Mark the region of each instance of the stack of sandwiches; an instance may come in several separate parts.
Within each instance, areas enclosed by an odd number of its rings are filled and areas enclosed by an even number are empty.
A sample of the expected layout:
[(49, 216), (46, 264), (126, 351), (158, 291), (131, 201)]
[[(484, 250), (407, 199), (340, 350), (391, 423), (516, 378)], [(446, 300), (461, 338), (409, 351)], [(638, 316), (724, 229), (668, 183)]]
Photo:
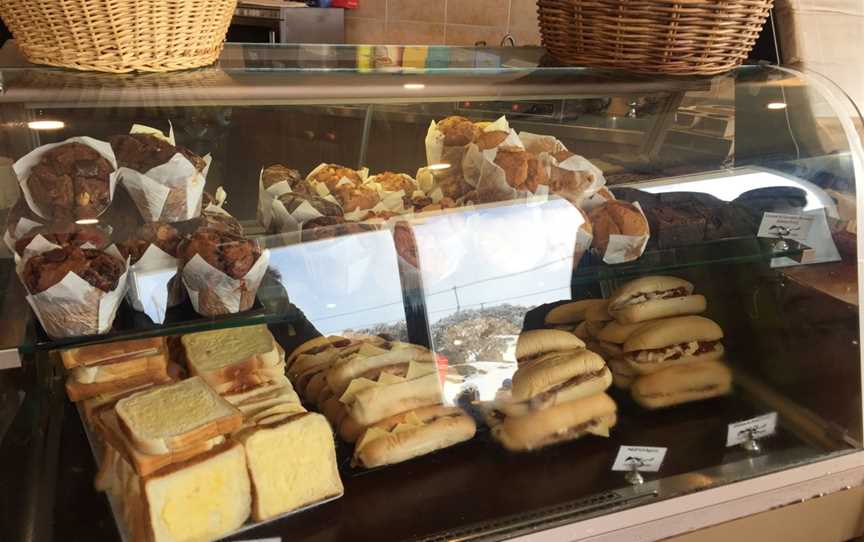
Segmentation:
[[(169, 384), (153, 383), (102, 399), (91, 408), (94, 427), (106, 446), (96, 483), (98, 489), (110, 492), (121, 505), (126, 524), (134, 540), (174, 541), (185, 540), (214, 540), (233, 532), (250, 518), (260, 522), (342, 494), (344, 490), (339, 476), (332, 430), (323, 415), (306, 412), (285, 373), (285, 354), (264, 325), (203, 332), (183, 336), (178, 340), (190, 377)], [(101, 347), (128, 351), (136, 345), (118, 343)], [(65, 354), (70, 360), (82, 358), (79, 351)]]
[(170, 362), (164, 337), (93, 345), (69, 349), (61, 352), (61, 359), (67, 371), (66, 386), (67, 394), (72, 402), (81, 402), (85, 416), (90, 421), (93, 410), (101, 405), (111, 403), (134, 390), (139, 390), (155, 385), (169, 382), (179, 377), (179, 368)]
[(353, 464), (368, 468), (397, 463), (436, 451), (473, 438), (476, 428), (473, 419), (458, 408), (442, 406), (442, 396), (435, 356), (422, 346), (374, 337), (319, 337), (300, 345), (288, 358), (288, 375), (306, 403), (312, 405), (323, 413), (345, 441), (354, 444)]
[(616, 388), (630, 391), (635, 401), (646, 408), (655, 409), (725, 395), (731, 391), (732, 378), (730, 370), (720, 361), (724, 355), (722, 328), (710, 319), (698, 315), (707, 309), (705, 296), (693, 294), (694, 285), (683, 279), (667, 276), (649, 276), (630, 281), (619, 288), (606, 300), (584, 300), (556, 307), (557, 313), (547, 317), (547, 325), (559, 325), (562, 315), (578, 313), (577, 309), (592, 301), (605, 308), (609, 320), (601, 325), (587, 325), (587, 339), (591, 346), (607, 358)]
[(617, 404), (604, 392), (612, 383), (612, 376), (602, 357), (587, 348), (583, 341), (571, 333), (561, 330), (526, 330), (518, 339), (516, 353), (518, 368), (512, 378), (511, 390), (504, 390), (486, 411), (487, 421), (492, 429), (492, 435), (507, 449), (515, 451), (529, 451), (553, 444), (573, 440), (589, 434), (608, 437), (609, 431), (617, 422)]

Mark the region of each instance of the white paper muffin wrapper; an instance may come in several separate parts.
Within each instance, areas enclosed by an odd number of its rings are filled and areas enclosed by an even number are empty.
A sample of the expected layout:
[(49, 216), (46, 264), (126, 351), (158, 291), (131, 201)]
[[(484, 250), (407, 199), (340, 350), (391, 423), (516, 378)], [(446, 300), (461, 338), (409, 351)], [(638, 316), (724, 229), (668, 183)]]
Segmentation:
[(276, 228), (270, 228), (273, 224), (274, 216), (273, 206), (278, 197), (283, 194), (293, 192), (289, 182), (285, 181), (277, 183), (265, 189), (263, 183), (263, 168), (259, 173), (259, 181), (258, 185), (259, 195), (257, 209), (257, 217), (259, 222), (266, 231), (271, 232), (277, 232)]
[[(306, 179), (318, 193), (322, 197), (330, 196), (330, 192), (325, 184), (315, 180), (316, 175), (323, 169), (333, 164), (326, 163), (322, 163), (317, 166), (307, 175)], [(366, 167), (356, 170), (360, 179), (360, 184), (364, 183), (368, 176), (369, 172), (368, 168)], [(354, 184), (354, 182), (344, 176), (337, 182), (336, 187), (346, 183), (350, 184)]]
[(127, 270), (120, 276), (116, 289), (106, 293), (92, 286), (76, 274), (70, 272), (57, 284), (40, 293), (27, 295), (27, 300), (46, 332), (51, 338), (63, 338), (107, 333), (110, 329), (127, 287), (128, 263), (127, 259)]
[[(221, 314), (233, 314), (241, 311), (241, 303), (243, 291), (248, 292), (254, 297), (268, 267), (269, 261), (269, 251), (265, 250), (243, 278), (235, 279), (209, 264), (198, 253), (183, 267), (182, 278), (194, 308), (199, 315), (206, 316), (215, 316)], [(204, 306), (200, 301), (201, 293), (206, 291), (219, 301), (222, 307), (212, 307)]]
[[(628, 262), (636, 260), (643, 254), (650, 236), (650, 233), (643, 236), (619, 235), (610, 235), (606, 251), (603, 255), (603, 261), (608, 264), (615, 264)], [(638, 202), (633, 203), (645, 219), (644, 212)]]
[(41, 217), (50, 220), (54, 219), (49, 212), (36, 204), (29, 189), (28, 182), (31, 170), (41, 161), (44, 154), (54, 148), (69, 143), (81, 143), (94, 149), (110, 163), (114, 170), (109, 176), (109, 203), (99, 214), (103, 213), (111, 204), (118, 179), (117, 162), (110, 143), (83, 136), (70, 138), (62, 142), (43, 145), (35, 149), (15, 162), (13, 167), (19, 182), (20, 187), (30, 209)]
[[(17, 268), (21, 266), (30, 258), (41, 253), (62, 247), (49, 241), (40, 234), (35, 236), (22, 252), (20, 256), (12, 248)], [(89, 249), (96, 249), (97, 247), (90, 243), (84, 243), (80, 248)], [(122, 258), (120, 254), (112, 254)]]
[(559, 194), (585, 210), (583, 202), (591, 197), (606, 184), (605, 178), (602, 171), (582, 156), (574, 155), (560, 162), (551, 155), (557, 152), (569, 150), (558, 139), (552, 136), (542, 135), (525, 132), (520, 132), (519, 136), (525, 146), (526, 150), (538, 156), (541, 162), (549, 165), (550, 183), (553, 176), (583, 176), (587, 174), (592, 179), (590, 183), (583, 183), (578, 190)]
[(134, 310), (145, 313), (155, 323), (160, 324), (164, 323), (167, 309), (181, 301), (176, 299), (173, 305), (170, 298), (170, 283), (177, 275), (177, 259), (164, 251), (154, 244), (150, 244), (138, 261), (129, 267), (128, 290), (126, 294), (127, 300)]

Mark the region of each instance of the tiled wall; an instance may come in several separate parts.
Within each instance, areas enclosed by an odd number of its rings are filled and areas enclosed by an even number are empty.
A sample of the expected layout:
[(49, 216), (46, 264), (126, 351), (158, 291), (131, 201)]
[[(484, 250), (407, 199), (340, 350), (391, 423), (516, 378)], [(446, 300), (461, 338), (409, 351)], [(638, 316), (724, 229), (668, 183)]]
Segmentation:
[(513, 35), (518, 45), (537, 45), (540, 41), (537, 25), (536, 0), (359, 0), (360, 8), (346, 11), (346, 43), (434, 45), (470, 45), (483, 40), (490, 46), (498, 45), (508, 32)]

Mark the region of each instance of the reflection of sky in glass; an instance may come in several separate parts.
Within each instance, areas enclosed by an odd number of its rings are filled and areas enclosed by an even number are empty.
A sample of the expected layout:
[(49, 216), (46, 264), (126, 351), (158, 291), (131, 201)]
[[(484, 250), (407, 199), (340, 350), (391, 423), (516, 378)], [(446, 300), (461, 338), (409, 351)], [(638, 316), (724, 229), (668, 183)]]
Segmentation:
[(391, 323), (405, 319), (395, 249), (390, 231), (384, 230), (351, 235), (271, 249), (271, 266), (279, 270), (283, 284), (292, 303), (301, 309), (312, 324), (322, 333), (336, 333), (346, 329), (359, 329), (382, 323)]
[(454, 313), (459, 309), (488, 307), (506, 303), (528, 307), (569, 297), (572, 261), (576, 232), (582, 216), (567, 202), (557, 198), (545, 202), (528, 204), (524, 202), (480, 208), (464, 213), (451, 213), (432, 218), (414, 226), (430, 324)]

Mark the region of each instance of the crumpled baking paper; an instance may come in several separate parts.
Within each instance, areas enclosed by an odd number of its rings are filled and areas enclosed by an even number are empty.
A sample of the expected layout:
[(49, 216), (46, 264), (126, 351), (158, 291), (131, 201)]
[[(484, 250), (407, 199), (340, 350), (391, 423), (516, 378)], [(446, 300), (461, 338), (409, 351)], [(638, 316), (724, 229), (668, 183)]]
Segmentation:
[(170, 255), (154, 244), (150, 244), (141, 257), (136, 263), (129, 266), (128, 290), (126, 296), (129, 303), (136, 311), (143, 312), (155, 323), (160, 324), (164, 323), (166, 313), (168, 308), (178, 305), (183, 301), (183, 289), (175, 278), (178, 272), (178, 259)]
[(265, 249), (244, 277), (235, 279), (212, 266), (197, 253), (182, 269), (182, 279), (196, 313), (207, 317), (241, 312), (250, 309), (254, 302), (255, 296), (269, 264), (269, 250)]
[[(193, 219), (199, 216), (202, 196), (207, 176), (212, 159), (209, 154), (203, 157), (206, 165), (202, 172), (198, 172), (194, 165), (182, 154), (178, 152), (167, 162), (159, 165), (146, 172), (139, 172), (127, 167), (121, 167), (119, 171), (123, 184), (145, 221), (152, 222), (156, 221), (175, 222)], [(153, 135), (174, 145), (173, 126), (166, 137), (157, 129), (135, 124), (130, 131), (131, 134), (142, 133)], [(165, 205), (170, 193), (184, 190), (186, 204), (184, 209), (166, 210)]]
[(54, 148), (69, 143), (81, 143), (94, 149), (110, 163), (114, 170), (109, 176), (109, 204), (101, 211), (100, 216), (109, 207), (113, 197), (119, 174), (116, 159), (110, 143), (84, 136), (70, 138), (62, 142), (43, 145), (35, 149), (14, 163), (13, 168), (19, 181), (20, 187), (30, 209), (41, 217), (50, 220), (54, 219), (47, 211), (35, 203), (27, 184), (32, 168), (39, 164), (44, 154)]

